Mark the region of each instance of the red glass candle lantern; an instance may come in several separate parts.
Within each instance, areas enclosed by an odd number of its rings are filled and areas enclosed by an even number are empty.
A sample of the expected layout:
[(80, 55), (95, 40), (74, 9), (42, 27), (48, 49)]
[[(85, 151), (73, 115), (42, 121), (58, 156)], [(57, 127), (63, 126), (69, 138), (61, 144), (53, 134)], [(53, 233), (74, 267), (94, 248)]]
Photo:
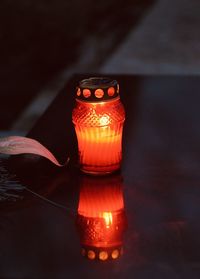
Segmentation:
[(97, 178), (84, 177), (81, 185), (78, 209), (77, 223), (82, 249), (82, 255), (90, 259), (106, 260), (111, 259), (115, 260), (121, 256), (123, 252), (122, 244), (123, 240), (123, 234), (126, 227), (126, 221), (123, 196), (121, 185), (122, 181), (120, 177)]
[(110, 173), (120, 168), (120, 165), (122, 157), (122, 137), (123, 125), (125, 118), (125, 112), (119, 96), (119, 86), (116, 80), (105, 78), (90, 78), (81, 81), (77, 89), (76, 104), (75, 108), (74, 108), (72, 117), (78, 141), (79, 159), (82, 171), (91, 174), (103, 174)]

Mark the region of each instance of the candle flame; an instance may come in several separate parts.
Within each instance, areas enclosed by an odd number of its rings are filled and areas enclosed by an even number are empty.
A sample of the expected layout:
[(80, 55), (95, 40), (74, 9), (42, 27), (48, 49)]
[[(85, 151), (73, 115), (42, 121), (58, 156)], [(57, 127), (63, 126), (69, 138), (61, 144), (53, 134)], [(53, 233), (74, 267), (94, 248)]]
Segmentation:
[(105, 116), (100, 117), (100, 120), (99, 118), (100, 125), (104, 126), (109, 124), (110, 123), (110, 119), (108, 115), (103, 115)]
[(113, 221), (113, 219), (112, 212), (103, 212), (103, 217), (105, 221), (106, 227), (107, 228), (108, 228), (112, 225)]

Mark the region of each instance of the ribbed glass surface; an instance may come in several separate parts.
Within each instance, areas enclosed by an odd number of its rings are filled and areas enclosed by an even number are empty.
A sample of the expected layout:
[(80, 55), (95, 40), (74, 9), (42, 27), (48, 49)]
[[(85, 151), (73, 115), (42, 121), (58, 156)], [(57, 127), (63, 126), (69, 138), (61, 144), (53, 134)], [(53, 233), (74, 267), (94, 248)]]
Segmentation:
[(124, 203), (122, 189), (122, 178), (118, 177), (109, 177), (101, 179), (95, 180), (89, 177), (83, 177), (80, 192), (79, 204), (78, 209), (78, 213), (84, 216), (89, 217), (104, 217), (103, 214), (106, 213), (115, 212), (124, 209)]
[(122, 138), (123, 124), (125, 117), (124, 109), (119, 99), (118, 100), (102, 103), (95, 104), (95, 103), (86, 104), (86, 103), (77, 102), (77, 105), (73, 112), (73, 121), (75, 125), (75, 128), (78, 141), (79, 154), (79, 158), (82, 170), (86, 172), (93, 173), (102, 173), (111, 172), (119, 168), (122, 157), (122, 151), (121, 153), (122, 145)]

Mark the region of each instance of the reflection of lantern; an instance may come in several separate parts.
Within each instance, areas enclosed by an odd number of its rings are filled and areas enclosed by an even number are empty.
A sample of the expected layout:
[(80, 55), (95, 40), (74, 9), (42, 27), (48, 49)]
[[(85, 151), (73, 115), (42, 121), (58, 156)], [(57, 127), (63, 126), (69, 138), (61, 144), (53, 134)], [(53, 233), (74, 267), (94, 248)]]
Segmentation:
[(125, 118), (125, 112), (119, 96), (119, 87), (116, 80), (105, 78), (90, 78), (81, 81), (77, 90), (76, 105), (75, 109), (73, 111), (73, 122), (75, 126), (76, 134), (78, 139), (79, 157), (82, 171), (94, 174), (103, 174), (112, 172), (120, 168), (121, 158), (122, 157), (121, 146), (123, 125)]
[(121, 187), (122, 179), (118, 176), (112, 176), (101, 178), (83, 177), (80, 192), (78, 211), (77, 224), (78, 230), (80, 235), (80, 239), (82, 247), (82, 254), (90, 259), (98, 259), (100, 260), (115, 259), (119, 258), (122, 253), (122, 241), (123, 235), (126, 225), (126, 219), (125, 215), (123, 195)]

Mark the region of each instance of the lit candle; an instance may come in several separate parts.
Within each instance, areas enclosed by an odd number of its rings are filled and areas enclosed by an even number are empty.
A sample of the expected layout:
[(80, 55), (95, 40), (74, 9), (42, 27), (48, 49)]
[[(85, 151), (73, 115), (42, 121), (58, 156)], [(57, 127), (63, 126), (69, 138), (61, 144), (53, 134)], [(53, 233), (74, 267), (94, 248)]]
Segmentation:
[(77, 99), (76, 106), (73, 112), (73, 123), (75, 124), (75, 128), (78, 141), (80, 168), (85, 172), (95, 174), (103, 174), (112, 172), (120, 168), (120, 165), (122, 157), (122, 137), (123, 125), (125, 118), (125, 114), (124, 109), (119, 97), (119, 89), (117, 81), (103, 78), (91, 78), (86, 80), (81, 81), (77, 90)]

